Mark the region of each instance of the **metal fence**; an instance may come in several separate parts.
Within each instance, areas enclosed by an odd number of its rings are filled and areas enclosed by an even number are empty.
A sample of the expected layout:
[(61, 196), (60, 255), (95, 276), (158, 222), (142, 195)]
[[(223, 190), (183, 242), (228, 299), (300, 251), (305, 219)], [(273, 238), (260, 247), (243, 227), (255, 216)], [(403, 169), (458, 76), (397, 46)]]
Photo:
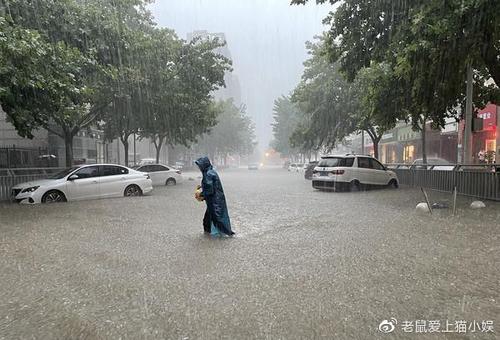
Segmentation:
[(11, 147), (0, 147), (0, 168), (4, 169), (7, 168), (22, 168), (57, 167), (57, 152), (43, 148), (21, 148), (13, 146)]
[(452, 192), (456, 186), (458, 194), (490, 200), (500, 201), (500, 164), (470, 165), (451, 165), (442, 166), (436, 165), (424, 167), (425, 166), (412, 166), (401, 164), (391, 164), (387, 166), (397, 174), (400, 184), (407, 185), (413, 187), (422, 187), (447, 192)]
[(42, 179), (46, 178), (53, 174), (64, 169), (59, 168), (32, 168), (28, 169), (24, 168), (19, 168), (15, 169), (0, 169), (0, 201), (5, 201), (10, 200), (11, 193), (11, 189), (14, 185), (25, 182)]

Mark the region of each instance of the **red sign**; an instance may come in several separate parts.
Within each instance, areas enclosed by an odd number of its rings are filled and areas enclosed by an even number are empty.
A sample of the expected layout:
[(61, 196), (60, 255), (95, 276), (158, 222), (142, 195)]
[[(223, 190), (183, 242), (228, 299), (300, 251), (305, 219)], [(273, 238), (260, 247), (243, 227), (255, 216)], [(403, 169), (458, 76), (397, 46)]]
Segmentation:
[(478, 111), (477, 116), (479, 118), (483, 119), (483, 130), (496, 130), (497, 114), (497, 106), (493, 104), (489, 104), (483, 109)]

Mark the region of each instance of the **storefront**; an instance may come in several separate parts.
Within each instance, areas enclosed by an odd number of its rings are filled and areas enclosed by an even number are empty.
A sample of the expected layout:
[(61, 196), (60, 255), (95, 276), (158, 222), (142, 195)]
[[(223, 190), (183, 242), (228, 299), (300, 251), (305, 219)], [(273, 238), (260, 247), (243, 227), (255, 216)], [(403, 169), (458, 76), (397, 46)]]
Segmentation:
[[(397, 130), (397, 136), (396, 140), (399, 145), (396, 150), (398, 161), (405, 163), (411, 163), (418, 159), (422, 158), (422, 135), (421, 131), (414, 131), (411, 125), (400, 126)], [(426, 129), (426, 149), (427, 157), (442, 158), (442, 151), (441, 132), (439, 131), (430, 129), (430, 124), (427, 124)]]
[(497, 146), (497, 119), (498, 107), (493, 104), (488, 104), (485, 108), (477, 112), (477, 118), (481, 120), (482, 124), (478, 124), (479, 128), (474, 131), (472, 140), (473, 142), (473, 159), (475, 163), (477, 163), (485, 159), (485, 158), (491, 162), (496, 158)]
[(417, 157), (417, 152), (418, 144), (420, 144), (421, 138), (421, 134), (417, 131), (413, 131), (412, 127), (408, 125), (398, 128), (397, 140), (401, 146), (401, 152), (398, 157), (401, 162), (406, 163), (412, 163)]
[(393, 129), (383, 135), (379, 144), (379, 148), (380, 154), (379, 158), (384, 164), (397, 163), (398, 161), (398, 150), (399, 150), (397, 138), (397, 129)]
[(448, 118), (446, 123), (440, 134), (440, 142), (439, 157), (452, 163), (457, 163), (458, 149), (457, 150), (458, 142), (458, 137), (459, 123), (453, 118)]

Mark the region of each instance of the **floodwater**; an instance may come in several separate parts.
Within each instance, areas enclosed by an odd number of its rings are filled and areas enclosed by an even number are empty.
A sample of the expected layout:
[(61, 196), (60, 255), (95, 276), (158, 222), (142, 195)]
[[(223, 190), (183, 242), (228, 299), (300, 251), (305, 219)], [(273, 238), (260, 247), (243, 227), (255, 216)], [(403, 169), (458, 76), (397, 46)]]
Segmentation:
[[(487, 202), (487, 209), (475, 211), (466, 208), (472, 199), (460, 198), (458, 216), (453, 217), (449, 209), (438, 211), (432, 216), (416, 214), (414, 207), (423, 199), (419, 190), (407, 189), (333, 193), (316, 191), (301, 176), (278, 168), (253, 171), (241, 169), (221, 172), (236, 238), (214, 239), (203, 235), (202, 221), (204, 205), (193, 198), (197, 177), (178, 186), (157, 188), (151, 196), (126, 199), (112, 199), (45, 206), (0, 205), (0, 339), (279, 339), (383, 339), (389, 337), (378, 330), (380, 322), (394, 317), (399, 321), (392, 338), (409, 337), (399, 327), (404, 320), (450, 320), (490, 320), (500, 328), (499, 284), (500, 280), (500, 203)], [(419, 334), (418, 339), (449, 339), (460, 334)], [(496, 334), (470, 332), (461, 338), (494, 339)], [(449, 200), (451, 195), (430, 192), (431, 200)]]

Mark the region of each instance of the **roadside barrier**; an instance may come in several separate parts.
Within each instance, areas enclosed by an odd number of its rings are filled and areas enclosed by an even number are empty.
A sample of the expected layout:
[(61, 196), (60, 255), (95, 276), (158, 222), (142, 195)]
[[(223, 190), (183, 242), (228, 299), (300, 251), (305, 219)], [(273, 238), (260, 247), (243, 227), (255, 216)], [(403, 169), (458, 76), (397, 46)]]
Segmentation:
[(387, 164), (386, 167), (396, 173), (400, 184), (412, 187), (422, 187), (445, 192), (453, 192), (455, 187), (458, 194), (489, 200), (500, 201), (500, 164), (448, 165), (431, 165), (427, 166), (421, 165), (395, 164)]

